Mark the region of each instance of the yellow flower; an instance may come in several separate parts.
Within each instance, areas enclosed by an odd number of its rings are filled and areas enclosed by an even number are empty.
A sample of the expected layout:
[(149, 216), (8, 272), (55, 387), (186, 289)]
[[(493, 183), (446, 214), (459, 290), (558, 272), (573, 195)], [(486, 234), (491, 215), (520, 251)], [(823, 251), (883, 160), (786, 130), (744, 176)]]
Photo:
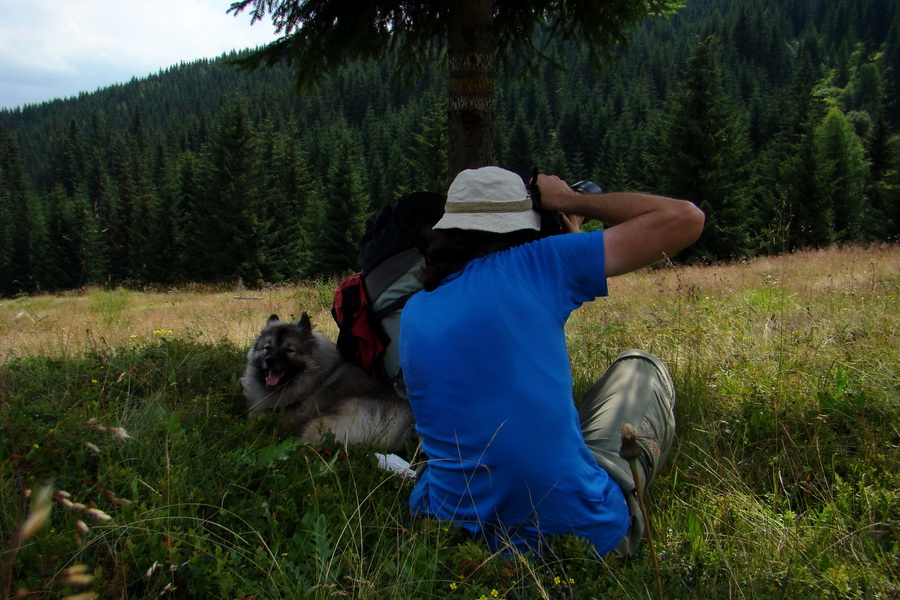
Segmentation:
[(452, 590), (456, 590), (458, 587), (458, 585), (456, 583), (452, 582), (449, 585), (450, 589)]
[(499, 593), (498, 590), (494, 589), (492, 589), (491, 592), (491, 596), (495, 598), (499, 597)]
[(561, 579), (559, 576), (555, 576), (557, 577), (554, 577), (554, 583), (558, 585), (559, 584), (561, 584)]
[(569, 584), (570, 584), (574, 585), (575, 583), (575, 582), (574, 578), (569, 578)]
[(136, 334), (131, 334), (130, 337), (130, 339), (134, 339), (138, 337), (138, 335)]

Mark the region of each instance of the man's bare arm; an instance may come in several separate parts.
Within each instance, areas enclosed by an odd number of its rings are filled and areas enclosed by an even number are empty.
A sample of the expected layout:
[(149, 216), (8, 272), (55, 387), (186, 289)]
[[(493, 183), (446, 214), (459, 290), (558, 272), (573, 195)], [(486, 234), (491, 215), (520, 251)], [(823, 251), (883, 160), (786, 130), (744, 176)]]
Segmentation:
[(597, 195), (580, 194), (573, 191), (564, 182), (553, 176), (542, 176), (538, 178), (543, 208), (559, 211), (564, 214), (599, 220), (610, 225), (604, 234), (606, 276), (610, 277), (639, 269), (673, 254), (695, 242), (701, 234), (705, 220), (705, 214), (691, 202), (642, 193), (620, 192)]

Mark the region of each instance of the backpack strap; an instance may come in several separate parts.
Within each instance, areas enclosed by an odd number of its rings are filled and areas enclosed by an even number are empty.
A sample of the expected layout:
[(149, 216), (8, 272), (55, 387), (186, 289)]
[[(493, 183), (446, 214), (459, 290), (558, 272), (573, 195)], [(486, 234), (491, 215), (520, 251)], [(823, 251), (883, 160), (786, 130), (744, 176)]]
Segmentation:
[(416, 290), (403, 295), (386, 305), (373, 312), (377, 320), (382, 320), (388, 315), (403, 308), (408, 301), (418, 290)]
[(363, 274), (367, 292), (370, 299), (373, 304), (377, 303), (382, 294), (402, 276), (415, 266), (418, 261), (422, 259), (422, 254), (417, 248), (413, 247), (397, 254), (382, 262), (371, 270)]

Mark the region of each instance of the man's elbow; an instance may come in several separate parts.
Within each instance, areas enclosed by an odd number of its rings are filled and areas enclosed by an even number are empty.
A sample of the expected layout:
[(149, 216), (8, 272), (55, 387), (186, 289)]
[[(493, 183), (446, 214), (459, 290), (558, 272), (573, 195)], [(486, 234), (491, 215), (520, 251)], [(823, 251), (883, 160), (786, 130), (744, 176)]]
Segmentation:
[(703, 231), (705, 223), (705, 214), (700, 208), (690, 201), (679, 201), (677, 206), (678, 214), (673, 225), (675, 229), (679, 232), (678, 239), (680, 247), (679, 250), (688, 247), (698, 240)]
[(692, 236), (690, 243), (694, 243), (701, 236), (705, 223), (705, 213), (697, 206), (691, 202), (686, 202), (686, 206), (684, 209), (686, 213), (687, 228)]

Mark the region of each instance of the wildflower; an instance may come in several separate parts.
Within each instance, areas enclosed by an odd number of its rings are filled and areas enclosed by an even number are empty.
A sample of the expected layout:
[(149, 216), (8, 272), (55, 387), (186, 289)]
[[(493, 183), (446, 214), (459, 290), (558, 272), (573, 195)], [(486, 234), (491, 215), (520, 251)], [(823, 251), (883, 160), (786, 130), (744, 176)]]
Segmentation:
[(136, 334), (132, 334), (128, 337), (130, 337), (130, 339), (135, 339), (139, 336)]
[(575, 583), (575, 582), (574, 578), (569, 578), (569, 580), (568, 580), (570, 585), (574, 585)]
[(499, 593), (497, 589), (492, 589), (491, 591), (491, 595), (493, 598), (497, 598), (499, 597)]
[(451, 590), (455, 590), (459, 587), (458, 586), (455, 582), (451, 582), (449, 585), (449, 586)]
[(95, 378), (92, 378), (91, 381), (92, 384), (96, 384), (99, 383), (99, 380)]
[(555, 576), (557, 577), (554, 577), (554, 583), (558, 585), (561, 584), (561, 579), (559, 576)]
[(85, 446), (90, 450), (95, 453), (100, 453), (100, 449), (97, 446), (90, 442), (85, 442)]
[(39, 444), (35, 443), (33, 443), (33, 447), (34, 449), (38, 449), (40, 448)]

